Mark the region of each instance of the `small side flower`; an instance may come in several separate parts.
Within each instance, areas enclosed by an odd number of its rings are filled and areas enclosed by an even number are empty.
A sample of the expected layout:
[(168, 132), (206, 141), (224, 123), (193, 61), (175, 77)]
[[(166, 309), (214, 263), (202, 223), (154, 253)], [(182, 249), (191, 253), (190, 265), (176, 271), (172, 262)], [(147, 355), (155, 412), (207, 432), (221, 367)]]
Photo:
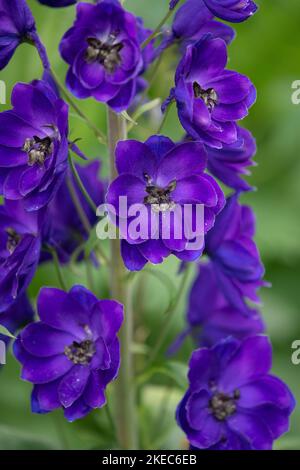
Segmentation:
[(99, 300), (89, 291), (81, 286), (74, 286), (68, 293), (54, 288), (43, 288), (40, 292), (38, 299), (38, 312), (40, 321), (27, 326), (20, 334), (14, 344), (14, 352), (16, 357), (22, 365), (21, 378), (34, 384), (31, 401), (33, 413), (47, 413), (62, 407), (67, 421), (73, 421), (82, 418), (96, 408), (100, 408), (106, 404), (105, 391), (106, 387), (117, 375), (120, 363), (120, 350), (117, 335), (123, 320), (123, 306), (114, 300)]

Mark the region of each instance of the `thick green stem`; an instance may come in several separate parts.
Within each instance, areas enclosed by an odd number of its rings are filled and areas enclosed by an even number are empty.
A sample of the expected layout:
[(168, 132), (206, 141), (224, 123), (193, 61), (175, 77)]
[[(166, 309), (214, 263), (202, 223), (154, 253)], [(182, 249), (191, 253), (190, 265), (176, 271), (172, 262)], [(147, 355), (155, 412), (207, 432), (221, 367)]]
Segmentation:
[[(116, 422), (118, 433), (119, 446), (123, 449), (137, 449), (137, 425), (135, 404), (134, 373), (132, 348), (133, 336), (133, 320), (131, 287), (128, 280), (127, 272), (124, 266), (120, 250), (120, 240), (111, 240), (110, 280), (111, 292), (111, 296), (123, 304), (125, 309), (125, 318), (120, 332), (121, 352), (121, 365), (118, 377), (116, 381)], [(112, 110), (108, 109), (108, 130), (110, 161), (110, 179), (112, 180), (116, 177), (115, 158), (115, 149), (118, 141), (126, 139), (126, 121), (120, 114), (116, 114)]]

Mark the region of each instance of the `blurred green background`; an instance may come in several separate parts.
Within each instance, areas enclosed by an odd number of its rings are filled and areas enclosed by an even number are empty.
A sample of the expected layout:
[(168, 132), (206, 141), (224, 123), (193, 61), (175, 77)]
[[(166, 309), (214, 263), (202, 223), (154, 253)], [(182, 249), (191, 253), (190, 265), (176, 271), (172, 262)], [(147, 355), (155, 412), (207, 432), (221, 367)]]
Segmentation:
[[(230, 67), (249, 76), (258, 88), (258, 100), (244, 124), (251, 130), (257, 139), (258, 151), (256, 158), (258, 165), (253, 171), (251, 181), (258, 189), (243, 199), (254, 207), (258, 220), (257, 239), (266, 268), (266, 279), (272, 283), (272, 289), (264, 289), (262, 293), (263, 305), (262, 309), (274, 347), (274, 372), (287, 382), (300, 402), (300, 367), (291, 363), (291, 343), (300, 337), (300, 225), (299, 221), (300, 201), (300, 107), (291, 103), (292, 82), (300, 78), (300, 36), (299, 32), (300, 14), (299, 0), (259, 0), (260, 10), (251, 20), (236, 27), (238, 36), (229, 49)], [(39, 416), (30, 414), (29, 398), (31, 386), (19, 380), (19, 366), (10, 355), (0, 374), (0, 449), (62, 449), (111, 448), (113, 444), (105, 410), (97, 411), (83, 421), (72, 424), (65, 422), (60, 412)], [(184, 445), (183, 436), (174, 421), (174, 409), (183, 392), (172, 387), (172, 380), (162, 375), (152, 377), (140, 396), (140, 423), (143, 448), (176, 448)], [(138, 359), (155, 343), (169, 295), (158, 276), (145, 273), (136, 282), (136, 299), (137, 341), (146, 346), (137, 348)], [(61, 61), (57, 48), (62, 35), (73, 22), (74, 8), (56, 10), (41, 6), (36, 0), (28, 0), (36, 19), (39, 32), (48, 50), (53, 67), (63, 80), (67, 66)], [(8, 96), (16, 81), (28, 81), (40, 77), (42, 70), (35, 51), (24, 44), (18, 50), (8, 67), (0, 73), (0, 79), (6, 81)], [(73, 138), (82, 137), (81, 148), (92, 158), (103, 157), (103, 175), (107, 168), (106, 149), (98, 144), (93, 135), (81, 120), (72, 114), (70, 127)], [(144, 17), (147, 26), (155, 27), (166, 11), (169, 0), (126, 0), (126, 7)], [(160, 74), (151, 87), (151, 99), (158, 97), (165, 98), (172, 83), (177, 57), (171, 50), (167, 55)], [(275, 448), (300, 449), (300, 405), (292, 416), (291, 431), (277, 442)], [(58, 285), (52, 265), (46, 265), (39, 270), (30, 289), (30, 294), (34, 302), (41, 285)], [(79, 105), (102, 130), (106, 130), (104, 105), (86, 99)], [(157, 115), (153, 112), (150, 119), (141, 121), (132, 134), (135, 138), (144, 139), (157, 130)], [(172, 329), (166, 342), (166, 346), (182, 328), (185, 311), (184, 297), (178, 307)], [(182, 133), (175, 112), (168, 117), (164, 132), (176, 141)], [(177, 261), (170, 259), (161, 267), (155, 268), (155, 272), (168, 274), (176, 284)], [(69, 287), (74, 283), (85, 283), (84, 272), (80, 266), (78, 274), (66, 269), (65, 274)], [(106, 271), (102, 268), (97, 273), (97, 295), (107, 295)], [(188, 341), (175, 359), (186, 363), (193, 345)], [(175, 373), (179, 383), (185, 368), (175, 367), (171, 375)]]

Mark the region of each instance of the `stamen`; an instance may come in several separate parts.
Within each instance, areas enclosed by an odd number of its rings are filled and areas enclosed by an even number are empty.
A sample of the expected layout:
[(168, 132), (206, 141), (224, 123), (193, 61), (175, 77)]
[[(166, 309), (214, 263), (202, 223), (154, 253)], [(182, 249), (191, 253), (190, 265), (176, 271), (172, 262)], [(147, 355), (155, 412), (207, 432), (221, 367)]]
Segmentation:
[(8, 236), (6, 245), (7, 251), (11, 254), (14, 252), (20, 242), (22, 237), (13, 229), (12, 228), (8, 228), (7, 227), (6, 232)]
[(83, 341), (79, 343), (75, 341), (69, 346), (66, 346), (64, 352), (68, 359), (74, 363), (74, 364), (87, 365), (90, 363), (96, 351), (96, 349), (93, 341), (88, 339)]
[(36, 164), (43, 165), (46, 159), (53, 151), (53, 143), (52, 139), (48, 136), (41, 138), (37, 136), (33, 136), (33, 138), (28, 138), (26, 139), (22, 150), (27, 153), (28, 157), (28, 166), (32, 166)]
[(151, 178), (147, 174), (143, 174), (147, 182), (146, 191), (149, 195), (144, 198), (144, 204), (151, 204), (151, 209), (155, 212), (164, 212), (169, 211), (175, 208), (176, 204), (175, 202), (171, 200), (171, 194), (175, 189), (177, 184), (175, 179), (165, 188), (161, 188), (154, 185)]
[(85, 58), (88, 63), (98, 62), (104, 66), (105, 70), (109, 73), (114, 73), (116, 69), (121, 63), (121, 57), (120, 52), (124, 47), (122, 43), (115, 43), (118, 33), (111, 33), (108, 38), (107, 42), (103, 42), (96, 38), (88, 38), (87, 40), (88, 46), (86, 50)]
[(219, 392), (215, 393), (210, 401), (210, 408), (213, 415), (218, 421), (223, 421), (225, 420), (236, 412), (236, 401), (240, 398), (240, 394), (239, 390), (235, 390), (235, 391), (232, 397), (229, 395)]
[(209, 111), (213, 111), (214, 107), (217, 105), (218, 101), (218, 96), (216, 92), (213, 88), (209, 88), (206, 90), (201, 87), (197, 82), (194, 82), (193, 85), (194, 98), (201, 98), (204, 102), (207, 107), (208, 107)]

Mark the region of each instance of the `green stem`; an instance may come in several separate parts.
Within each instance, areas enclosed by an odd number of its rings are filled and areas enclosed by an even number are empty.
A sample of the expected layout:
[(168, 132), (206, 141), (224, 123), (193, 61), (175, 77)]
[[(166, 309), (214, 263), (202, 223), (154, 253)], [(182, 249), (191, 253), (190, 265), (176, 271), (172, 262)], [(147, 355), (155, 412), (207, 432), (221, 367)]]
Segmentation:
[(93, 275), (93, 266), (91, 261), (90, 258), (86, 257), (84, 259), (85, 263), (87, 280), (88, 286), (91, 291), (95, 293), (95, 287)]
[(173, 103), (172, 101), (166, 109), (161, 122), (157, 131), (157, 134), (161, 134), (163, 128), (165, 124), (169, 114), (171, 108)]
[[(67, 186), (69, 190), (70, 196), (72, 200), (78, 214), (80, 220), (88, 236), (89, 236), (92, 230), (92, 227), (86, 214), (82, 206), (72, 180), (69, 178), (67, 178)], [(107, 257), (98, 244), (94, 249), (99, 256), (102, 263), (107, 265), (108, 261)], [(72, 258), (75, 263), (81, 252), (84, 252), (86, 241), (77, 248), (73, 254)], [(96, 206), (92, 209), (96, 212)]]
[(88, 234), (89, 234), (92, 228), (90, 224), (89, 220), (86, 214), (81, 205), (78, 195), (71, 179), (67, 177), (67, 186), (73, 203), (75, 207), (81, 222), (83, 226), (87, 233)]
[[(129, 450), (137, 449), (138, 445), (134, 381), (134, 371), (133, 356), (131, 347), (133, 340), (133, 326), (132, 297), (132, 284), (128, 278), (127, 273), (122, 260), (120, 248), (120, 240), (116, 239), (110, 241), (111, 245), (110, 276), (111, 296), (123, 304), (125, 309), (125, 318), (120, 332), (121, 352), (121, 365), (117, 381), (115, 385), (116, 389), (116, 417), (115, 417), (118, 433), (119, 444), (122, 449)], [(110, 162), (110, 180), (112, 181), (118, 175), (115, 166), (115, 149), (118, 141), (126, 139), (126, 121), (123, 116), (108, 109), (108, 127)]]
[(159, 33), (160, 33), (161, 29), (168, 20), (172, 15), (176, 9), (179, 5), (180, 1), (179, 1), (176, 7), (172, 10), (168, 10), (168, 11), (164, 17), (152, 33), (146, 40), (142, 43), (141, 48), (145, 48), (152, 40), (156, 38)]
[(56, 272), (61, 288), (66, 291), (68, 290), (65, 282), (63, 274), (60, 267), (59, 260), (56, 250), (52, 247), (48, 247), (49, 250), (53, 258), (55, 268)]
[(182, 277), (180, 285), (178, 288), (177, 293), (173, 301), (167, 310), (166, 313), (167, 316), (161, 328), (159, 336), (157, 341), (153, 348), (148, 361), (145, 366), (144, 370), (148, 369), (155, 361), (168, 334), (172, 325), (172, 322), (178, 307), (181, 296), (184, 292), (187, 281), (188, 281), (189, 271), (188, 267), (187, 267)]
[(73, 160), (70, 154), (69, 155), (69, 161), (72, 172), (78, 186), (83, 195), (90, 206), (94, 213), (96, 213), (97, 209), (96, 205), (93, 201), (85, 188), (85, 187), (78, 173)]
[(111, 428), (112, 434), (113, 434), (115, 443), (117, 443), (117, 435), (116, 428), (112, 413), (111, 412), (110, 406), (108, 400), (107, 401), (105, 407), (104, 407), (106, 412), (107, 418), (108, 421)]

